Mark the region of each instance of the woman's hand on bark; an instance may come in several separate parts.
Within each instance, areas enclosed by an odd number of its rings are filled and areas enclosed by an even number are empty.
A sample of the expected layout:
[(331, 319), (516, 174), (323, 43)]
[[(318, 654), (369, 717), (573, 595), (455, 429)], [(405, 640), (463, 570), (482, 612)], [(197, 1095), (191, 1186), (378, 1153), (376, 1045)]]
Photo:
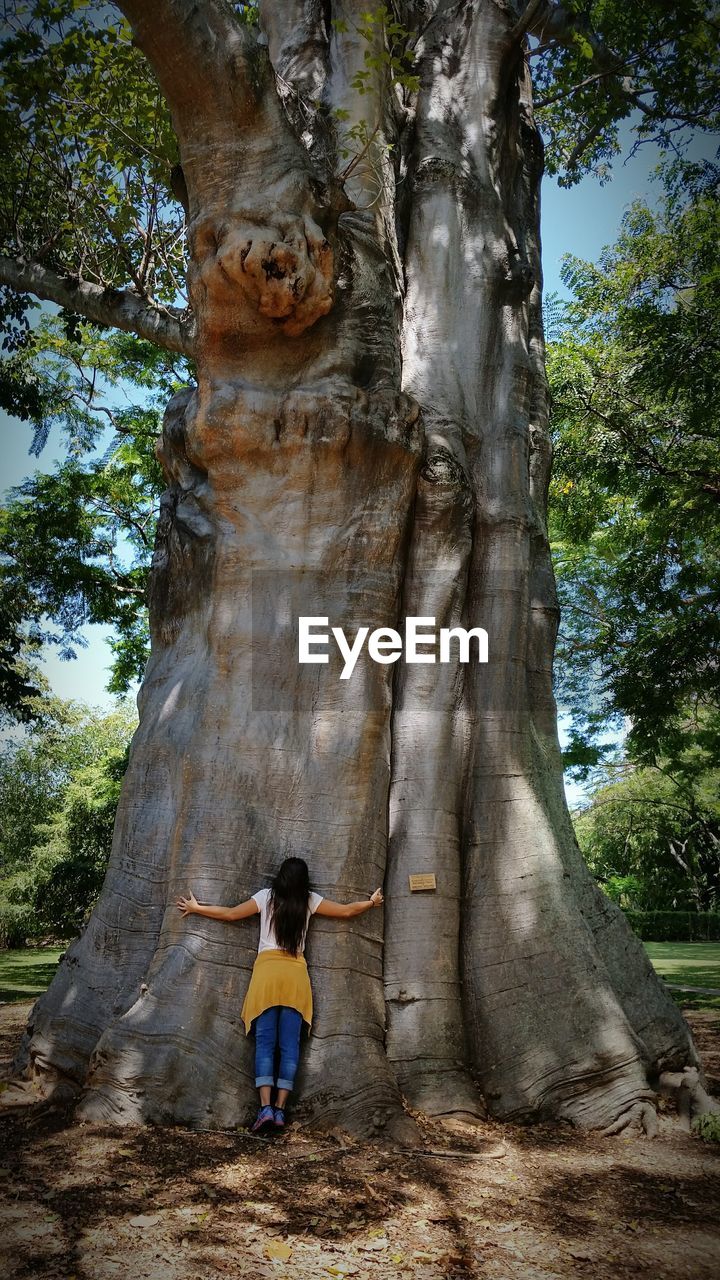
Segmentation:
[(176, 900), (176, 904), (183, 916), (194, 913), (199, 904), (191, 890), (188, 897), (181, 897)]
[(384, 898), (382, 893), (381, 888), (377, 888), (374, 893), (370, 895), (370, 899), (374, 907), (382, 905)]

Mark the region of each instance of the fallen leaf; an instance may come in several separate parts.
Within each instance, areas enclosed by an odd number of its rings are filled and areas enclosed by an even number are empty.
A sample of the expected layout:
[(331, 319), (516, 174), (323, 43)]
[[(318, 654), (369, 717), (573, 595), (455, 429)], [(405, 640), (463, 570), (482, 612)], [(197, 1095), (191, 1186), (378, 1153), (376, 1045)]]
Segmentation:
[(285, 1261), (289, 1260), (292, 1255), (292, 1247), (283, 1241), (277, 1240), (269, 1240), (265, 1246), (265, 1255), (270, 1259)]
[(388, 1247), (390, 1243), (389, 1239), (386, 1237), (380, 1237), (360, 1243), (359, 1247), (365, 1250), (379, 1251)]
[(152, 1215), (147, 1215), (141, 1214), (129, 1219), (129, 1225), (142, 1228), (153, 1226), (157, 1224), (161, 1220), (160, 1215), (156, 1214)]

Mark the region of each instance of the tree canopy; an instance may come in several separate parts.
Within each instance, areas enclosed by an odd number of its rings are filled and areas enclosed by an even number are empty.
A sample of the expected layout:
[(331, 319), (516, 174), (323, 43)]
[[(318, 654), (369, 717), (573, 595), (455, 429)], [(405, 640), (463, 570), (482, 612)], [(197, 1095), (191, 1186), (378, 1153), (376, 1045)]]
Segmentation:
[(719, 716), (717, 652), (720, 639), (720, 548), (717, 517), (720, 494), (720, 420), (718, 413), (720, 314), (717, 301), (718, 165), (677, 163), (668, 170), (666, 200), (657, 211), (636, 200), (625, 214), (619, 237), (595, 265), (568, 257), (562, 275), (573, 292), (549, 345), (548, 371), (553, 395), (554, 472), (552, 481), (551, 532), (563, 611), (557, 666), (559, 697), (573, 715), (574, 743), (567, 761), (576, 765), (597, 760), (597, 732), (608, 723), (629, 721), (627, 748), (634, 760), (649, 763), (682, 753), (690, 735), (709, 756), (717, 755)]
[(575, 827), (579, 843), (589, 866), (606, 893), (624, 906), (640, 910), (687, 910), (704, 912), (717, 910), (720, 905), (720, 774), (716, 760), (709, 759), (691, 742), (674, 762), (662, 760), (655, 766), (634, 766), (626, 760), (608, 768), (605, 783), (595, 788), (590, 805), (576, 816)]
[(107, 865), (120, 786), (127, 762), (129, 738), (138, 721), (135, 707), (125, 702), (109, 713), (97, 711), (82, 704), (64, 701), (45, 693), (42, 720), (25, 737), (8, 739), (0, 752), (0, 943), (12, 946), (22, 945), (27, 937), (76, 935), (99, 891)]

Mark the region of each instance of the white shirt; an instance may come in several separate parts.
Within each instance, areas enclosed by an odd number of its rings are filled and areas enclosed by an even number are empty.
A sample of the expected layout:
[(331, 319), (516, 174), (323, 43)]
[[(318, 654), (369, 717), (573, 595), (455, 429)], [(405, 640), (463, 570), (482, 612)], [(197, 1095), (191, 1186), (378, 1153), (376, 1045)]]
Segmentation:
[[(270, 889), (263, 889), (252, 895), (260, 911), (261, 921), (260, 936), (258, 950), (258, 954), (267, 949), (280, 949), (272, 924), (269, 918), (270, 914), (269, 909)], [(309, 896), (309, 901), (305, 932), (311, 915), (315, 913), (324, 897), (312, 891)], [(305, 934), (300, 945), (299, 955), (304, 952)]]

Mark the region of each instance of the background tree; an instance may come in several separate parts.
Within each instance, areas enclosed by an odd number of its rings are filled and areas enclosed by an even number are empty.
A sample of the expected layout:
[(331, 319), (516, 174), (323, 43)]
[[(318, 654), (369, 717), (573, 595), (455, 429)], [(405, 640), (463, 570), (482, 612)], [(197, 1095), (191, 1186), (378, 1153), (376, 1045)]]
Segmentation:
[[(158, 455), (166, 478), (149, 587), (151, 644), (109, 866), (97, 909), (34, 1011), (20, 1058), (52, 1090), (83, 1089), (78, 1115), (108, 1119), (236, 1123), (253, 1093), (248, 1045), (239, 1043), (238, 1012), (252, 952), (245, 934), (181, 919), (171, 903), (181, 889), (227, 901), (247, 896), (287, 852), (310, 846), (316, 887), (351, 897), (384, 876), (387, 895), (384, 939), (379, 919), (342, 932), (320, 923), (311, 944), (319, 1017), (299, 1085), (306, 1105), (359, 1130), (377, 1125), (416, 1138), (400, 1097), (434, 1112), (480, 1109), (479, 1089), (493, 1115), (522, 1120), (551, 1115), (593, 1127), (653, 1126), (655, 1086), (662, 1071), (699, 1066), (691, 1035), (618, 909), (598, 890), (579, 853), (565, 802), (551, 676), (558, 613), (545, 522), (550, 449), (542, 319), (538, 197), (544, 146), (533, 113), (532, 62), (544, 96), (551, 162), (571, 178), (612, 150), (617, 122), (638, 106), (653, 130), (696, 122), (700, 100), (717, 112), (717, 77), (691, 78), (715, 31), (703, 5), (690, 5), (679, 20), (660, 2), (631, 11), (613, 4), (406, 3), (368, 10), (352, 1), (245, 4), (122, 1), (135, 39), (102, 8), (91, 25), (74, 5), (36, 5), (34, 31), (17, 29), (8, 49), (9, 115), (49, 183), (42, 207), (72, 207), (72, 233), (12, 239), (34, 219), (10, 218), (0, 279), (194, 360), (197, 382), (169, 401)], [(297, 668), (294, 620), (299, 612), (326, 613), (348, 630), (432, 614), (438, 626), (481, 621), (489, 630), (493, 668), (364, 665), (351, 685), (337, 681), (337, 668)], [(173, 236), (168, 189), (187, 211), (188, 310), (178, 303), (170, 270), (150, 271), (156, 225)], [(170, 112), (180, 163), (155, 92), (157, 151), (143, 142), (150, 80), (139, 53), (145, 53)], [(105, 164), (106, 115), (124, 132), (127, 162)], [(436, 896), (411, 895), (408, 873), (437, 870)], [(49, 141), (74, 78), (57, 165)], [(118, 192), (127, 183), (143, 215), (126, 221)], [(98, 122), (72, 113), (99, 99), (108, 106)], [(110, 222), (100, 211), (98, 173), (109, 189)], [(82, 71), (87, 58), (104, 69), (102, 84)], [(583, 143), (567, 150), (573, 120)]]
[(573, 301), (554, 311), (555, 334), (549, 351), (548, 372), (553, 398), (554, 471), (551, 486), (551, 534), (563, 613), (558, 650), (558, 696), (571, 713), (575, 738), (567, 762), (593, 762), (598, 728), (627, 719), (630, 725), (626, 747), (632, 761), (652, 764), (686, 754), (691, 735), (708, 760), (717, 759), (720, 743), (720, 689), (717, 657), (720, 646), (720, 543), (718, 539), (718, 500), (720, 496), (720, 320), (716, 283), (720, 213), (717, 200), (718, 164), (675, 161), (665, 172), (666, 200), (657, 212), (636, 200), (625, 214), (620, 237), (596, 265), (567, 257), (561, 274), (573, 291)]
[(626, 763), (608, 769), (609, 781), (593, 790), (590, 805), (575, 818), (575, 828), (584, 857), (606, 893), (624, 905), (637, 910), (673, 910), (716, 911), (720, 903), (720, 807), (718, 803), (718, 769), (691, 743), (679, 761), (664, 761), (657, 767), (637, 767)]
[(48, 474), (37, 473), (10, 491), (0, 512), (0, 578), (9, 613), (5, 620), (5, 708), (10, 713), (27, 717), (39, 704), (33, 701), (35, 669), (23, 679), (23, 666), (42, 643), (58, 647), (61, 658), (72, 658), (85, 643), (81, 628), (88, 622), (113, 625), (114, 664), (109, 689), (120, 694), (142, 675), (148, 653), (146, 584), (163, 481), (154, 449), (162, 417), (161, 403), (180, 386), (173, 357), (124, 333), (102, 333), (78, 320), (69, 336), (62, 316), (43, 316), (27, 343), (22, 356), (42, 403), (42, 412), (32, 418), (35, 432), (31, 448), (37, 454), (44, 445), (51, 422), (61, 427), (67, 444), (67, 457)]
[(41, 708), (34, 708), (34, 728), (24, 738), (6, 741), (0, 754), (0, 942), (7, 946), (23, 946), (26, 940), (50, 935), (71, 938), (77, 934), (99, 892), (109, 856), (120, 786), (127, 760), (129, 738), (138, 720), (133, 706), (121, 705), (108, 714), (46, 696)]

